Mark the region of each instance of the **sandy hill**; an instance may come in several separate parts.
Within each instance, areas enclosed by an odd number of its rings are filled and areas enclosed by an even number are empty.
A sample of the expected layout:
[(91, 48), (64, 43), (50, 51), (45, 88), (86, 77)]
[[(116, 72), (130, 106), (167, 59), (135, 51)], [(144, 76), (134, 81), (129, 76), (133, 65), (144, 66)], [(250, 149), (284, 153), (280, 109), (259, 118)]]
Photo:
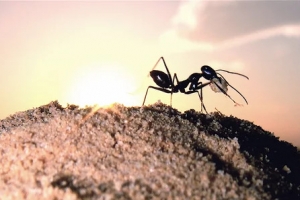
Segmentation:
[(220, 199), (246, 199), (250, 200), (259, 199), (300, 199), (300, 154), (297, 148), (248, 121), (241, 120), (231, 116), (225, 116), (219, 113), (212, 113), (207, 115), (191, 110), (182, 113), (168, 106), (159, 103), (141, 108), (137, 107), (125, 107), (121, 105), (115, 105), (110, 108), (100, 108), (96, 113), (90, 108), (81, 109), (73, 105), (64, 108), (55, 101), (50, 104), (26, 111), (18, 113), (0, 121), (0, 199), (205, 199), (209, 200)]

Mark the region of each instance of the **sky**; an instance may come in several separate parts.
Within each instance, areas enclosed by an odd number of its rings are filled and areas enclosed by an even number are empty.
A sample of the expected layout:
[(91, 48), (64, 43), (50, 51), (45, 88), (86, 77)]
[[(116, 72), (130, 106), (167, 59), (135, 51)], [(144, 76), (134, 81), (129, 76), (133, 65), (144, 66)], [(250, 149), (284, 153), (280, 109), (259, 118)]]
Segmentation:
[[(228, 88), (228, 93), (232, 98), (244, 106), (234, 106), (233, 102), (222, 93), (216, 93), (209, 87), (203, 88), (203, 101), (209, 113), (218, 110), (222, 113), (250, 121), (284, 140), (300, 147), (300, 95), (299, 91), (300, 81), (300, 1), (189, 1), (93, 1), (89, 2), (79, 1), (41, 1), (25, 2), (0, 1), (0, 89), (1, 93), (0, 120), (17, 112), (34, 108), (58, 100), (64, 107), (68, 104), (87, 105), (105, 105), (117, 102), (130, 106), (141, 106), (148, 85), (156, 86), (149, 74), (157, 60), (163, 55), (172, 76), (175, 72), (180, 80), (185, 80), (191, 73), (200, 73), (201, 66), (208, 65), (215, 69), (223, 69), (247, 75), (249, 80), (237, 75), (220, 72), (230, 84), (243, 94), (249, 103), (245, 103), (242, 97), (232, 89)], [(172, 106), (181, 111), (192, 109), (201, 110), (199, 97), (195, 94), (188, 95), (177, 93), (173, 95)], [(160, 101), (169, 105), (170, 95), (150, 88), (145, 105)], [(160, 62), (155, 69), (166, 72), (164, 65)], [(202, 77), (201, 82), (208, 82)]]

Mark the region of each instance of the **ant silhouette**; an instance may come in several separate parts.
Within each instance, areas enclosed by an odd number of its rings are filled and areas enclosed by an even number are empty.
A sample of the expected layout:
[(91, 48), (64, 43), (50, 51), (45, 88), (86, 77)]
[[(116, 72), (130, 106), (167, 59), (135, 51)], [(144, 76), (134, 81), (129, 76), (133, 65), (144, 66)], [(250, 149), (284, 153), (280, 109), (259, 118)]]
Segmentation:
[[(202, 88), (210, 84), (211, 89), (215, 92), (221, 92), (227, 96), (237, 105), (242, 105), (237, 103), (227, 94), (228, 86), (232, 88), (241, 95), (247, 104), (248, 104), (246, 99), (239, 91), (229, 84), (223, 76), (216, 71), (222, 71), (233, 74), (239, 75), (249, 79), (248, 77), (242, 74), (237, 73), (224, 70), (220, 69), (219, 70), (215, 70), (209, 66), (205, 65), (201, 67), (202, 73), (194, 73), (189, 76), (186, 80), (179, 81), (176, 72), (172, 77), (169, 70), (163, 57), (160, 57), (150, 72), (150, 76), (151, 76), (153, 80), (159, 87), (152, 86), (148, 86), (144, 97), (143, 106), (145, 103), (148, 92), (150, 88), (171, 94), (170, 99), (170, 104), (172, 107), (172, 97), (173, 93), (177, 93), (180, 92), (186, 94), (190, 94), (197, 93), (201, 102), (201, 113), (203, 108), (207, 114), (207, 111), (203, 102), (203, 97)], [(155, 69), (160, 60), (162, 60), (166, 69), (167, 73)], [(210, 81), (206, 83), (199, 82), (201, 77), (202, 77)], [(190, 84), (188, 91), (185, 91), (189, 84)], [(176, 85), (174, 83), (176, 79)]]
[[(193, 90), (189, 91), (185, 91), (185, 88), (190, 84), (191, 80), (189, 79), (183, 81), (179, 81), (176, 73), (174, 73), (173, 78), (172, 78), (169, 70), (163, 57), (160, 57), (150, 72), (150, 76), (151, 76), (153, 80), (159, 87), (152, 86), (148, 86), (148, 87), (145, 94), (143, 104), (141, 105), (144, 105), (146, 100), (147, 95), (150, 88), (161, 91), (166, 93), (170, 93), (171, 94), (170, 99), (170, 104), (172, 107), (172, 97), (173, 93), (177, 93), (180, 92), (186, 94), (190, 94), (195, 93), (197, 92), (201, 102), (202, 102), (202, 94), (199, 93), (198, 89)], [(154, 70), (160, 60), (162, 60), (166, 69), (167, 73), (167, 75), (164, 71)], [(194, 84), (194, 88), (199, 87), (197, 84)], [(174, 83), (176, 79), (176, 86)]]

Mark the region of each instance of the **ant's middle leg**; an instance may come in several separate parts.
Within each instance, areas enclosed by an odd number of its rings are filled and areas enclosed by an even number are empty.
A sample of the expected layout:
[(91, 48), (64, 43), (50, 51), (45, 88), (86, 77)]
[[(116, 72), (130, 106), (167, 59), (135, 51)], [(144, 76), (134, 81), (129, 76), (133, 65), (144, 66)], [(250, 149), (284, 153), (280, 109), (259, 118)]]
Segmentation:
[[(171, 87), (172, 91), (170, 99), (170, 104), (172, 107), (172, 97), (173, 93), (177, 93), (179, 91), (178, 87), (179, 81), (176, 73), (174, 73), (174, 75), (172, 79), (172, 89)], [(175, 79), (176, 81), (176, 86), (175, 83)]]
[[(172, 105), (172, 94), (175, 93), (179, 92), (180, 91), (182, 93), (186, 93), (185, 90), (190, 83), (190, 80), (188, 79), (181, 81), (179, 81), (179, 80), (176, 73), (175, 72), (172, 80), (172, 88), (171, 88), (172, 90), (170, 102), (171, 102), (170, 104)], [(176, 80), (176, 84), (175, 82)]]
[(205, 112), (208, 113), (204, 104), (203, 100), (203, 96), (202, 89), (200, 89), (201, 91), (201, 95), (198, 90), (192, 91), (183, 92), (186, 94), (192, 94), (197, 92), (200, 100), (201, 102), (201, 113), (203, 108)]

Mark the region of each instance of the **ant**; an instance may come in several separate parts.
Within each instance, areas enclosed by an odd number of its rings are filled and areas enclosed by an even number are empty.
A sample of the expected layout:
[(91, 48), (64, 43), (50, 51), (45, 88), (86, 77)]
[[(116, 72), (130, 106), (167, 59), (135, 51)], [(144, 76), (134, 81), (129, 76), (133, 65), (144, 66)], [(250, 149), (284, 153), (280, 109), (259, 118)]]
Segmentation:
[[(189, 76), (186, 80), (179, 81), (176, 72), (172, 78), (169, 70), (163, 57), (160, 57), (150, 72), (150, 76), (151, 76), (153, 80), (159, 87), (152, 86), (148, 86), (144, 98), (143, 105), (144, 105), (148, 92), (149, 88), (150, 88), (171, 94), (170, 100), (170, 104), (172, 107), (172, 93), (176, 93), (180, 92), (186, 94), (198, 93), (199, 98), (201, 102), (201, 110), (204, 109), (207, 114), (207, 111), (204, 105), (203, 100), (202, 88), (210, 84), (211, 89), (216, 92), (221, 92), (230, 98), (236, 105), (240, 105), (233, 100), (227, 93), (228, 88), (226, 87), (229, 86), (231, 87), (241, 95), (247, 104), (248, 104), (247, 100), (241, 93), (228, 83), (224, 77), (216, 71), (222, 71), (233, 74), (239, 75), (249, 79), (248, 77), (242, 74), (237, 73), (224, 70), (220, 69), (219, 70), (215, 70), (209, 66), (205, 65), (201, 67), (202, 73), (194, 73)], [(167, 73), (158, 70), (154, 70), (160, 60), (162, 60), (166, 69)], [(206, 79), (210, 81), (203, 84), (199, 81), (201, 77)], [(189, 90), (185, 91), (189, 84), (190, 84)], [(176, 85), (174, 83), (176, 79)]]
[[(144, 105), (145, 103), (149, 88), (150, 88), (161, 91), (166, 93), (170, 93), (171, 95), (170, 100), (170, 104), (172, 107), (172, 94), (180, 92), (186, 94), (191, 94), (197, 92), (199, 96), (201, 103), (202, 101), (202, 90), (200, 90), (201, 92), (201, 96), (198, 90), (186, 91), (185, 90), (190, 83), (191, 81), (188, 79), (180, 82), (178, 79), (177, 75), (175, 72), (173, 77), (174, 78), (172, 78), (168, 68), (165, 61), (163, 57), (160, 57), (150, 72), (150, 76), (151, 76), (153, 80), (159, 87), (152, 86), (148, 86), (148, 87), (145, 94), (143, 104)], [(167, 73), (167, 75), (164, 71), (154, 70), (160, 60), (162, 60), (166, 69)], [(199, 87), (195, 83), (194, 88)], [(177, 84), (175, 86), (174, 82), (176, 79)]]

